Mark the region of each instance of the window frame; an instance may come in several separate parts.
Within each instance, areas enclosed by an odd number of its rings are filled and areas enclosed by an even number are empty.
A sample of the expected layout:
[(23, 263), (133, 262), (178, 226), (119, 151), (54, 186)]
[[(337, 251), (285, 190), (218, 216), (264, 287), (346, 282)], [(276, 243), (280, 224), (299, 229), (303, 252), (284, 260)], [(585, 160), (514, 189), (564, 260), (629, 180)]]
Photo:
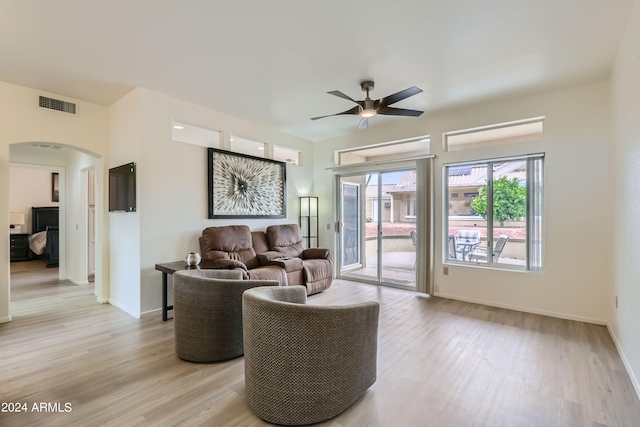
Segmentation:
[[(537, 153), (527, 155), (447, 163), (442, 165), (443, 187), (443, 231), (442, 236), (443, 252), (443, 264), (451, 264), (503, 270), (512, 270), (528, 272), (542, 272), (544, 256), (544, 153)], [(450, 192), (448, 170), (453, 167), (484, 165), (487, 170), (487, 191), (488, 195), (487, 220), (487, 251), (491, 254), (494, 243), (493, 228), (493, 169), (496, 164), (515, 161), (526, 161), (526, 189), (527, 193), (525, 222), (526, 226), (525, 258), (525, 265), (517, 265), (494, 263), (492, 257), (487, 257), (487, 262), (471, 261), (449, 258), (449, 218)], [(532, 248), (534, 244), (539, 244), (539, 250), (535, 252)], [(539, 242), (533, 239), (535, 234), (540, 236)], [(539, 213), (539, 221), (534, 217), (536, 212)], [(536, 189), (538, 182), (540, 188)]]

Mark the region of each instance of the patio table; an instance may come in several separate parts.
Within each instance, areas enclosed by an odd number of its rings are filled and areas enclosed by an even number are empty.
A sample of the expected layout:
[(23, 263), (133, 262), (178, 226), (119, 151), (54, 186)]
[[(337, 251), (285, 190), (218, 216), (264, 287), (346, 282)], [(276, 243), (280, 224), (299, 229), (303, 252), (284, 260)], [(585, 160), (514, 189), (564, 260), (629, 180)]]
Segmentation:
[(468, 256), (470, 262), (471, 260), (471, 254), (476, 246), (480, 244), (480, 240), (457, 240), (458, 249), (461, 249), (460, 252), (462, 256), (462, 260), (464, 261), (466, 256)]

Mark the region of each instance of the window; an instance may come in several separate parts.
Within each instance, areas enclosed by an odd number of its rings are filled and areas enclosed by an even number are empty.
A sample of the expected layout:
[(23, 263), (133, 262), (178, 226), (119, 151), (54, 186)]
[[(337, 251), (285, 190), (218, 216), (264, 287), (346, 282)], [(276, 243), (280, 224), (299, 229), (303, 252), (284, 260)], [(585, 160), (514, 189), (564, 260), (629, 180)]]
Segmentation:
[(174, 120), (172, 122), (172, 139), (175, 141), (212, 148), (220, 148), (220, 132), (207, 129)]
[(254, 141), (233, 135), (230, 138), (230, 151), (237, 153), (245, 154), (257, 157), (265, 157), (265, 144), (261, 142)]
[(543, 122), (546, 117), (536, 117), (527, 119), (472, 128), (447, 132), (443, 135), (444, 151), (455, 151), (501, 144), (533, 140), (542, 138), (543, 132)]
[(336, 165), (340, 166), (365, 163), (390, 161), (429, 154), (430, 150), (430, 140), (428, 136), (416, 138), (371, 145), (336, 151), (334, 154)]
[(300, 151), (288, 148), (275, 145), (273, 148), (273, 159), (278, 161), (285, 162), (288, 164), (300, 165)]
[(415, 218), (416, 216), (416, 203), (417, 197), (415, 193), (412, 195), (407, 194), (406, 197), (406, 217), (409, 218)]
[[(443, 193), (450, 195), (445, 204), (448, 210), (445, 216), (445, 229), (449, 231), (445, 236), (445, 261), (482, 265), (531, 271), (541, 271), (543, 255), (542, 229), (543, 221), (543, 154), (491, 160), (474, 163), (444, 165), (444, 183), (446, 187)], [(462, 190), (464, 199), (453, 197), (453, 191)]]

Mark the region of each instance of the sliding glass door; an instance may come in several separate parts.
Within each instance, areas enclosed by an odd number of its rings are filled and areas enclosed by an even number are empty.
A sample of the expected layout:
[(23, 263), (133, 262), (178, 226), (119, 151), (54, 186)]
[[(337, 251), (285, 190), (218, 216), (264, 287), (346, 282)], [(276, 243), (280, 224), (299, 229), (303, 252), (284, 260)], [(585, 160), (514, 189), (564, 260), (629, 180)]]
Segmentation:
[(382, 171), (376, 170), (365, 173), (339, 176), (338, 203), (340, 215), (339, 222), (339, 275), (344, 278), (411, 289), (415, 289), (417, 265), (417, 210), (419, 205), (416, 187), (416, 169)]

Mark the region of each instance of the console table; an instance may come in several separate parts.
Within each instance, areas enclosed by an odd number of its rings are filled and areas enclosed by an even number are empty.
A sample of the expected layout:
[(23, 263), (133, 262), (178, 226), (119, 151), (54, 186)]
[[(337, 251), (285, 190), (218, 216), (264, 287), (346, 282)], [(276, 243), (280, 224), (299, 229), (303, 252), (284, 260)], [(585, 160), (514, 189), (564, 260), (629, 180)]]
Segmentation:
[(214, 266), (214, 261), (208, 260), (202, 260), (198, 266), (187, 266), (184, 260), (182, 261), (178, 261), (156, 264), (154, 268), (162, 273), (162, 320), (164, 321), (169, 320), (168, 315), (168, 311), (173, 309), (173, 305), (168, 306), (168, 275), (173, 274), (177, 271), (185, 270), (206, 269), (225, 269), (230, 267), (224, 266)]

